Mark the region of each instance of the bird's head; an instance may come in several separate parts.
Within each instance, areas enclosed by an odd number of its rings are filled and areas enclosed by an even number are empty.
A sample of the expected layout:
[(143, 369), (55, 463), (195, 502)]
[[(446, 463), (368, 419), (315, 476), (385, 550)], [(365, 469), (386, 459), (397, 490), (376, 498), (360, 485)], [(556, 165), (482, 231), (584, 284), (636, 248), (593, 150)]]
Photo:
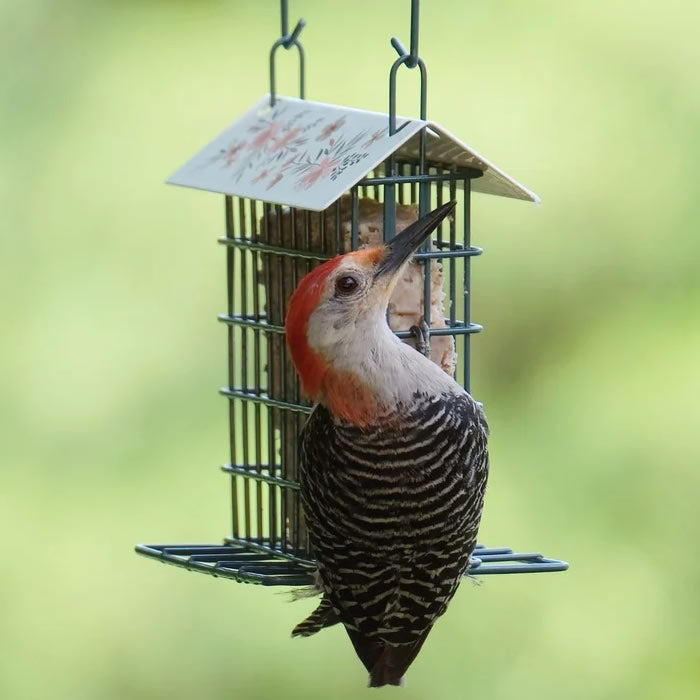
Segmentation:
[[(361, 379), (353, 368), (358, 365), (358, 357), (349, 358), (348, 354), (359, 347), (371, 353), (375, 347), (375, 337), (387, 333), (386, 312), (389, 299), (404, 268), (416, 250), (455, 207), (455, 202), (451, 202), (431, 212), (405, 229), (387, 244), (365, 248), (338, 256), (320, 265), (303, 277), (290, 299), (285, 324), (287, 343), (305, 393), (313, 400), (334, 404), (337, 413), (360, 423), (357, 412), (364, 402), (358, 383)], [(355, 407), (344, 411), (341, 404)]]

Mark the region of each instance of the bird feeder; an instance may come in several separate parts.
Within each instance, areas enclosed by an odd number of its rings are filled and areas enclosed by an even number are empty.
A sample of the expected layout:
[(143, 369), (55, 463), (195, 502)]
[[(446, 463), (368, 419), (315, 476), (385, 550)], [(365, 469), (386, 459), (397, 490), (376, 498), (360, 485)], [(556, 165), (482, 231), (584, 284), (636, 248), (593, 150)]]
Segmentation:
[[(304, 399), (285, 344), (284, 327), (287, 301), (301, 278), (320, 262), (365, 245), (387, 241), (428, 211), (450, 200), (458, 201), (453, 218), (439, 226), (433, 240), (424, 245), (391, 297), (387, 322), (399, 337), (421, 350), (470, 391), (470, 337), (483, 329), (471, 319), (470, 262), (483, 251), (471, 243), (470, 211), (472, 191), (537, 203), (537, 196), (439, 124), (426, 120), (426, 66), (418, 54), (418, 2), (413, 0), (410, 51), (395, 37), (391, 42), (399, 55), (390, 69), (388, 114), (305, 100), (304, 53), (299, 38), (304, 19), (289, 34), (286, 0), (282, 0), (282, 34), (270, 51), (270, 92), (170, 177), (168, 183), (224, 194), (225, 237), (227, 308), (218, 318), (227, 329), (228, 383), (220, 391), (229, 403), (229, 461), (222, 467), (230, 482), (232, 513), (231, 532), (221, 543), (137, 545), (138, 553), (194, 571), (244, 582), (272, 585), (305, 585), (313, 582), (314, 563), (307, 536), (299, 494), (297, 439), (312, 406)], [(476, 546), (467, 573), (473, 575), (562, 571), (569, 568), (566, 562), (505, 547)], [(420, 72), (420, 118), (399, 117), (396, 113), (396, 75), (401, 66)], [(299, 51), (300, 98), (278, 96), (275, 81), (275, 57), (280, 47)]]

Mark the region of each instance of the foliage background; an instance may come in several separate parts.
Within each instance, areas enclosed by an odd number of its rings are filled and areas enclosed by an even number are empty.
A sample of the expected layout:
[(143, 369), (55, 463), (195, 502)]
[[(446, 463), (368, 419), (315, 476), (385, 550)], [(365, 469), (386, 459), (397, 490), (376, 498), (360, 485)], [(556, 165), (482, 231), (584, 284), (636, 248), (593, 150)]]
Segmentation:
[[(228, 532), (227, 479), (216, 472), (226, 453), (226, 410), (215, 389), (225, 381), (224, 329), (214, 320), (225, 302), (221, 202), (213, 195), (162, 186), (162, 179), (267, 90), (267, 50), (279, 32), (278, 3), (211, 0), (23, 0), (0, 8), (0, 100), (2, 219), (0, 262), (2, 482), (0, 492), (3, 562), (0, 568), (0, 696), (10, 699), (351, 698), (363, 696), (365, 676), (340, 628), (305, 641), (289, 639), (290, 628), (314, 605), (271, 592), (165, 568), (131, 553), (137, 541), (213, 541)], [(430, 113), (542, 196), (542, 207), (476, 195), (474, 237), (487, 253), (474, 264), (475, 318), (487, 326), (474, 343), (475, 393), (486, 403), (492, 427), (493, 473), (482, 540), (570, 559), (568, 574), (486, 579), (481, 587), (465, 584), (409, 675), (402, 698), (636, 698), (696, 698), (700, 684), (700, 587), (698, 499), (700, 352), (700, 201), (697, 182), (700, 103), (699, 5), (692, 0), (424, 2), (421, 47), (430, 72)], [(305, 14), (309, 98), (384, 111), (392, 33), (408, 41), (408, 1), (294, 1), (290, 15)], [(416, 76), (403, 74), (400, 113), (416, 113)], [(296, 59), (282, 55), (280, 85), (295, 90)]]

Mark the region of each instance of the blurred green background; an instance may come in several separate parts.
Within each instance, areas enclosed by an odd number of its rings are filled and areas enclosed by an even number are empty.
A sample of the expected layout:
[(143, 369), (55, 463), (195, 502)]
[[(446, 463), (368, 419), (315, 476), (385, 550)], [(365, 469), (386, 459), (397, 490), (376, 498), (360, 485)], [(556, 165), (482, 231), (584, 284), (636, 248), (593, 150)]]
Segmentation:
[[(215, 541), (229, 532), (227, 478), (217, 471), (227, 452), (226, 403), (215, 391), (225, 382), (225, 330), (214, 320), (225, 304), (221, 197), (162, 185), (165, 177), (267, 91), (267, 51), (280, 31), (277, 1), (26, 0), (1, 4), (0, 24), (3, 79), (0, 83), (2, 223), (0, 256), (2, 484), (0, 490), (3, 562), (0, 568), (0, 695), (3, 699), (356, 698), (364, 695), (365, 674), (341, 628), (307, 640), (291, 640), (290, 630), (315, 604), (287, 602), (288, 595), (180, 571), (137, 557), (134, 542)], [(474, 318), (487, 328), (474, 342), (474, 392), (486, 405), (492, 429), (492, 476), (481, 540), (571, 560), (568, 574), (490, 577), (479, 587), (466, 582), (410, 672), (402, 698), (679, 699), (700, 696), (699, 432), (700, 426), (700, 202), (697, 171), (700, 152), (700, 7), (696, 1), (441, 1), (422, 4), (421, 52), (429, 67), (429, 114), (541, 195), (542, 207), (475, 194), (474, 239), (487, 253), (474, 263)], [(292, 0), (290, 21), (305, 15), (309, 98), (385, 111), (392, 33), (408, 41), (408, 0), (334, 2)], [(402, 72), (400, 113), (416, 114), (417, 76)], [(296, 57), (279, 56), (281, 92), (295, 93)]]

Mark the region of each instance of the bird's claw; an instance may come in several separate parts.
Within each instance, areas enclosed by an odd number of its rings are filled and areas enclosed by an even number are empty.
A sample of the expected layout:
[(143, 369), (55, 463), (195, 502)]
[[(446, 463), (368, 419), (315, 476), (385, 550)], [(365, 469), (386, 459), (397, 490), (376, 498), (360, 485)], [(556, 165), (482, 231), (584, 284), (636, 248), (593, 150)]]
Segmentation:
[(430, 347), (430, 330), (424, 319), (421, 319), (420, 323), (412, 326), (410, 330), (413, 334), (415, 338), (415, 347), (420, 353), (429, 358), (431, 354)]

